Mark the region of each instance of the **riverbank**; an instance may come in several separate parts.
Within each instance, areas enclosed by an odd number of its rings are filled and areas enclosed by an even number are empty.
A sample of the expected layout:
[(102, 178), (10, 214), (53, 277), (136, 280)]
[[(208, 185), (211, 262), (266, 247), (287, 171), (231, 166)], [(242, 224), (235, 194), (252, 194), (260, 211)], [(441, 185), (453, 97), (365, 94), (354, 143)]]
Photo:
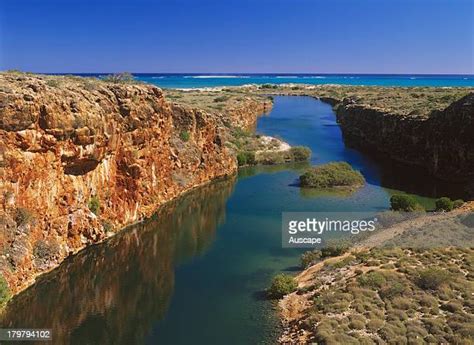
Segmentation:
[[(449, 328), (454, 319), (465, 320), (468, 325), (473, 314), (466, 310), (466, 314), (457, 309), (450, 310), (449, 306), (458, 302), (452, 293), (442, 295), (433, 290), (414, 294), (413, 290), (421, 289), (411, 282), (416, 281), (417, 274), (432, 267), (443, 267), (453, 273), (462, 273), (457, 278), (451, 277), (454, 282), (450, 289), (456, 290), (461, 283), (469, 290), (469, 277), (473, 273), (469, 264), (474, 256), (472, 249), (473, 239), (469, 234), (469, 225), (467, 229), (459, 223), (459, 219), (470, 219), (474, 210), (474, 202), (469, 202), (459, 209), (446, 213), (420, 215), (383, 229), (355, 244), (350, 250), (341, 255), (322, 260), (300, 272), (295, 278), (299, 289), (278, 301), (284, 330), (278, 341), (285, 344), (334, 341), (347, 342), (359, 340), (384, 341), (393, 340), (394, 336), (399, 337), (400, 341), (426, 338), (430, 334), (430, 341), (458, 341), (472, 338), (472, 334), (464, 328), (458, 338), (455, 332), (461, 325), (443, 334), (430, 331), (429, 318), (437, 318), (439, 323)], [(380, 272), (380, 286), (354, 286)], [(430, 298), (431, 311), (422, 310), (414, 311), (419, 303), (424, 307), (426, 302), (418, 301), (421, 293), (425, 300)], [(374, 310), (355, 304), (367, 302), (385, 311), (383, 315), (373, 315)], [(406, 315), (401, 319), (385, 319), (391, 313)], [(390, 282), (391, 286), (383, 286), (388, 274), (397, 277)], [(416, 334), (410, 333), (407, 329), (415, 324), (417, 328)], [(400, 284), (400, 290), (390, 295), (388, 289), (395, 289)], [(452, 313), (441, 313), (438, 308), (445, 309)], [(370, 296), (369, 300), (362, 301), (363, 297)], [(426, 258), (432, 258), (430, 262), (424, 262)], [(391, 300), (396, 297), (400, 299), (396, 302)], [(435, 275), (443, 275), (442, 270)], [(340, 325), (336, 328), (333, 321)], [(325, 303), (324, 309), (319, 303)]]

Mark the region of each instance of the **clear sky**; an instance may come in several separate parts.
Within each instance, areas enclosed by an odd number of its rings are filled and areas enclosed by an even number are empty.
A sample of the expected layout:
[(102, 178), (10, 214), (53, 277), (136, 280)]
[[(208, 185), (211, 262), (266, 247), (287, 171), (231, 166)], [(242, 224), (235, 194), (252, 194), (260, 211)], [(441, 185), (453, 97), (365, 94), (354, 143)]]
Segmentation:
[(36, 72), (188, 72), (297, 73), (437, 73), (474, 74), (474, 0), (167, 0), (0, 0), (0, 70), (15, 69)]

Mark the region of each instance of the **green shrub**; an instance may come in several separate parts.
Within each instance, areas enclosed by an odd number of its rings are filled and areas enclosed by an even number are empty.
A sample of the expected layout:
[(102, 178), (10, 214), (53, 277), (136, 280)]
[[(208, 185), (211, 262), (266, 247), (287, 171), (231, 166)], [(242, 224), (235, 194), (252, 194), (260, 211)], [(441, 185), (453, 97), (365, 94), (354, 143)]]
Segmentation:
[(247, 157), (244, 152), (239, 152), (237, 155), (238, 166), (243, 166), (247, 165)]
[(454, 206), (454, 204), (452, 200), (450, 198), (446, 197), (443, 197), (436, 200), (436, 211), (444, 211), (448, 212), (453, 210)]
[(46, 81), (46, 85), (50, 87), (58, 87), (59, 85), (59, 81), (56, 79), (50, 79)]
[(398, 211), (411, 212), (421, 210), (423, 210), (423, 208), (415, 199), (415, 198), (409, 195), (395, 194), (390, 199), (391, 209), (394, 211)]
[(11, 293), (8, 284), (3, 276), (4, 275), (0, 275), (0, 306), (4, 306), (8, 301), (11, 297)]
[(277, 85), (269, 84), (264, 84), (259, 86), (261, 87), (259, 88), (264, 89), (273, 89), (271, 88), (275, 89), (279, 87)]
[(336, 269), (342, 268), (347, 266), (355, 260), (355, 256), (350, 255), (342, 259), (335, 261), (325, 262), (325, 267), (328, 267)]
[(355, 315), (351, 315), (350, 318), (349, 328), (352, 329), (360, 330), (365, 328), (366, 320), (364, 317), (356, 314)]
[(462, 304), (456, 301), (454, 302), (449, 302), (442, 306), (441, 308), (452, 313), (458, 313), (462, 312), (463, 308)]
[(16, 209), (15, 216), (15, 222), (16, 222), (18, 226), (25, 225), (31, 223), (34, 219), (34, 217), (33, 212), (26, 208), (22, 208), (20, 207)]
[(373, 271), (372, 271), (357, 277), (357, 281), (361, 286), (366, 287), (373, 289), (378, 289), (382, 287), (386, 282), (386, 278), (381, 272)]
[(459, 208), (465, 203), (464, 200), (460, 199), (456, 199), (458, 200), (453, 201), (453, 207), (454, 209)]
[(310, 159), (311, 155), (311, 150), (307, 147), (299, 146), (295, 146), (290, 149), (290, 151), (294, 161), (297, 162), (307, 161)]
[(317, 250), (311, 250), (313, 251), (308, 251), (302, 254), (300, 259), (301, 261), (301, 267), (304, 269), (308, 267), (313, 264), (321, 258), (321, 251)]
[(238, 164), (239, 166), (252, 165), (256, 164), (255, 153), (253, 152), (246, 151), (242, 151), (237, 154), (237, 158)]
[(98, 197), (96, 196), (92, 196), (88, 203), (88, 207), (90, 211), (96, 215), (99, 215), (100, 211), (100, 201)]
[(112, 74), (108, 75), (103, 78), (104, 81), (117, 84), (124, 83), (129, 83), (134, 82), (134, 78), (132, 74), (128, 72), (122, 72), (124, 73), (120, 73)]
[(362, 186), (365, 182), (364, 178), (360, 172), (355, 170), (346, 162), (332, 162), (324, 165), (313, 167), (300, 176), (300, 182), (302, 187), (324, 188), (328, 188), (342, 186)]
[(267, 152), (261, 152), (259, 155), (259, 163), (266, 165), (271, 165), (282, 164), (286, 162), (286, 155), (285, 153), (280, 151), (278, 152), (273, 151), (269, 151)]
[(451, 275), (445, 270), (438, 268), (429, 268), (419, 272), (418, 276), (416, 280), (416, 284), (422, 289), (427, 290), (435, 290), (445, 283), (450, 279)]
[(325, 245), (321, 250), (321, 256), (322, 258), (339, 256), (345, 253), (349, 250), (350, 246), (349, 242), (348, 242), (344, 240), (328, 240)]
[(272, 298), (280, 298), (289, 293), (294, 292), (297, 288), (297, 284), (295, 280), (291, 275), (283, 274), (277, 274), (273, 279), (270, 287), (267, 291), (268, 296)]
[(389, 283), (382, 286), (379, 292), (379, 293), (382, 298), (391, 298), (400, 295), (405, 291), (406, 287), (402, 283), (398, 282), (392, 282), (394, 283)]
[(180, 139), (185, 142), (186, 142), (190, 139), (190, 135), (188, 131), (182, 131), (180, 134)]
[(383, 319), (371, 319), (367, 324), (367, 328), (372, 331), (376, 331), (380, 329), (385, 323)]
[(227, 96), (221, 96), (214, 98), (214, 100), (213, 101), (217, 103), (218, 102), (224, 102), (228, 100), (230, 98)]

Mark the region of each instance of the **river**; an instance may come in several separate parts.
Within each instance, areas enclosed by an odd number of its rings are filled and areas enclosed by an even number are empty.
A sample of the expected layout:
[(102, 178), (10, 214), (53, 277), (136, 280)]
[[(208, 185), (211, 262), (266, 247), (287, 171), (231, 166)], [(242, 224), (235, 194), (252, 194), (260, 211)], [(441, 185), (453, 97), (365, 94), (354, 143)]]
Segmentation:
[(273, 111), (258, 120), (257, 132), (280, 137), (292, 144), (309, 146), (313, 151), (312, 164), (344, 160), (362, 172), (368, 182), (366, 186), (351, 195), (318, 194), (300, 190), (296, 182), (305, 165), (245, 168), (240, 171), (238, 177), (214, 182), (187, 194), (164, 206), (148, 221), (128, 228), (104, 243), (90, 247), (67, 259), (56, 269), (38, 279), (37, 283), (13, 299), (4, 313), (2, 325), (10, 327), (52, 328), (54, 344), (241, 344), (274, 343), (279, 331), (276, 305), (264, 298), (264, 291), (275, 274), (282, 271), (292, 273), (296, 272), (301, 250), (281, 248), (281, 213), (285, 211), (377, 211), (389, 208), (389, 197), (399, 189), (416, 195), (418, 201), (430, 208), (434, 198), (450, 188), (411, 169), (384, 164), (345, 146), (331, 106), (312, 98), (276, 96)]

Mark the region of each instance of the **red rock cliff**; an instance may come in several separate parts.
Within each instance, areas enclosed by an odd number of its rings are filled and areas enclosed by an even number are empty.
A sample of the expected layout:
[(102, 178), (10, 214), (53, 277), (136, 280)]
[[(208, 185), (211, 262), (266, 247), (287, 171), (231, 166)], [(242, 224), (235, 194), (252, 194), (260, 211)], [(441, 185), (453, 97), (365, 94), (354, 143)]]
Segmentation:
[[(102, 240), (124, 226), (148, 217), (162, 204), (187, 190), (216, 178), (234, 173), (236, 169), (236, 160), (225, 147), (222, 139), (224, 128), (219, 117), (199, 110), (172, 105), (165, 100), (160, 89), (150, 85), (130, 84), (114, 84), (78, 78), (59, 78), (17, 74), (0, 74), (0, 270), (14, 292), (28, 285), (36, 275), (55, 266), (70, 253)], [(250, 108), (246, 116), (256, 117), (258, 113)]]

